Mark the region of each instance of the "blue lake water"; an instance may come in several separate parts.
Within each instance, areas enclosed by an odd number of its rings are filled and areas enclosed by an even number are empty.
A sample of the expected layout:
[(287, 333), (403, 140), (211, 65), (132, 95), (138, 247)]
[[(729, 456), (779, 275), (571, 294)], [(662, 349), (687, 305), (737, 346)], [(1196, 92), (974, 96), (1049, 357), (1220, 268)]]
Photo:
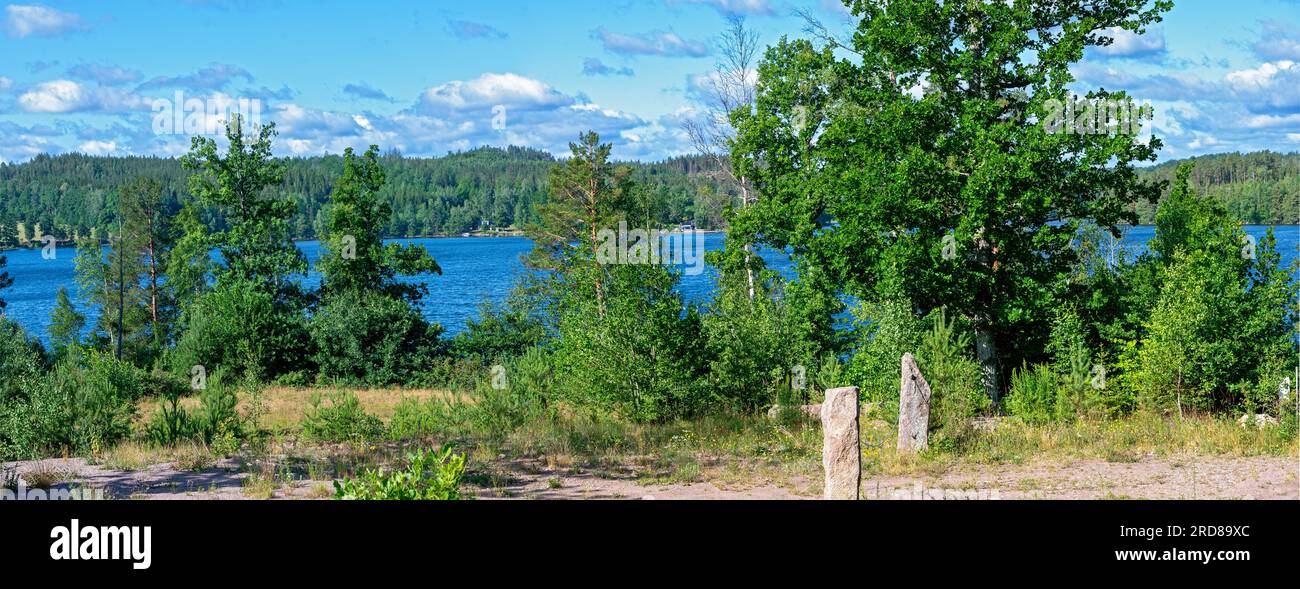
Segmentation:
[[(463, 331), (466, 320), (477, 316), (479, 306), (485, 300), (503, 301), (524, 269), (521, 258), (533, 245), (526, 238), (426, 238), (394, 241), (424, 245), (443, 269), (442, 275), (427, 278), (431, 293), (422, 303), (422, 312), (432, 321), (440, 323), (452, 334)], [(87, 326), (93, 325), (98, 310), (86, 307), (75, 280), (74, 262), (75, 248), (58, 248), (55, 259), (45, 260), (39, 250), (14, 250), (3, 253), (9, 258), (7, 270), (15, 284), (1, 294), (8, 303), (7, 315), (48, 344), (48, 326), (58, 290), (66, 287), (80, 312), (87, 315)], [(716, 279), (716, 271), (707, 266), (702, 274), (682, 276), (680, 290), (687, 300), (700, 303), (710, 299)], [(1275, 227), (1279, 250), (1286, 265), (1294, 258), (1300, 245), (1300, 226)], [(1128, 229), (1123, 241), (1129, 254), (1137, 255), (1145, 251), (1147, 242), (1154, 236), (1154, 226), (1139, 226)], [(792, 275), (792, 264), (781, 252), (759, 251), (770, 266), (788, 276)], [(321, 254), (320, 243), (315, 241), (298, 243), (313, 266)], [(725, 236), (719, 233), (705, 234), (705, 250), (714, 251), (723, 247)], [(1247, 233), (1258, 238), (1264, 236), (1267, 226), (1247, 226)], [(319, 282), (319, 274), (311, 273), (302, 282), (313, 289)]]

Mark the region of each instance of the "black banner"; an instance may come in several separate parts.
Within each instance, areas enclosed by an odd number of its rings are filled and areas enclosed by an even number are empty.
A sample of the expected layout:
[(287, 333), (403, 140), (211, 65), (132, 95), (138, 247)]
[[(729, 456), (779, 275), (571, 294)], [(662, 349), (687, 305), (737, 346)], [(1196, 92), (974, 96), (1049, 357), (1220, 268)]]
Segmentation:
[(482, 571), (519, 576), (553, 574), (557, 565), (625, 575), (651, 565), (661, 572), (677, 568), (723, 578), (762, 578), (775, 566), (810, 572), (833, 562), (863, 562), (884, 572), (912, 565), (929, 579), (990, 569), (1059, 568), (1071, 579), (1142, 575), (1202, 579), (1288, 571), (1294, 566), (1300, 507), (1296, 502), (1148, 502), (886, 501), (834, 502), (600, 502), (480, 501), (408, 503), (347, 502), (235, 502), (29, 501), (0, 503), (5, 532), (0, 561), (5, 571), (44, 572), (61, 579), (79, 576), (161, 579), (225, 574), (271, 578), (335, 580), (341, 571), (375, 570), (394, 571), (479, 565)]

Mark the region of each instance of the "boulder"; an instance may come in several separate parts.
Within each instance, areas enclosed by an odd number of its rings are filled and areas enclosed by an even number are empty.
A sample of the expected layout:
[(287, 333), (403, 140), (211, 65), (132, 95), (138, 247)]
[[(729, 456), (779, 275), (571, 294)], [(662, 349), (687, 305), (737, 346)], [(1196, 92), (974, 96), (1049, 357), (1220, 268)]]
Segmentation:
[(1261, 429), (1271, 426), (1275, 426), (1279, 424), (1278, 419), (1270, 415), (1264, 414), (1257, 414), (1253, 415), (1247, 414), (1243, 414), (1238, 420), (1239, 425), (1244, 428), (1252, 426)]
[(906, 453), (915, 453), (928, 448), (928, 434), (931, 398), (931, 389), (919, 369), (912, 354), (908, 353), (902, 357), (898, 429), (898, 451)]
[(828, 500), (855, 500), (859, 499), (861, 480), (861, 454), (859, 424), (859, 390), (856, 386), (828, 390), (820, 410), (823, 427), (823, 465), (825, 477), (824, 498)]

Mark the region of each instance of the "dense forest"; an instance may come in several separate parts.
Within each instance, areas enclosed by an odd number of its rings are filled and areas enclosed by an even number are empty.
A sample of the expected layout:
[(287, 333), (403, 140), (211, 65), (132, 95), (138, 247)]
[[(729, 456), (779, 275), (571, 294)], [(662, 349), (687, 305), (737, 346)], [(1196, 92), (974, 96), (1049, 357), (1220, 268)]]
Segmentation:
[[(1221, 203), (1233, 217), (1250, 224), (1300, 224), (1300, 153), (1283, 154), (1265, 151), (1245, 154), (1231, 153), (1204, 156), (1190, 159), (1196, 164), (1189, 181), (1199, 192)], [(1169, 161), (1149, 170), (1149, 176), (1168, 181), (1173, 180), (1181, 161)], [(1138, 212), (1143, 224), (1154, 223), (1156, 206), (1145, 203), (1138, 203)], [(1168, 197), (1168, 187), (1164, 196)]]
[[(536, 219), (536, 207), (545, 202), (547, 174), (557, 161), (548, 152), (516, 147), (502, 149), (486, 147), (436, 158), (409, 158), (391, 152), (381, 157), (389, 179), (379, 195), (394, 211), (383, 232), (386, 236), (425, 236), (522, 227)], [(140, 177), (155, 178), (163, 184), (165, 210), (175, 212), (189, 199), (187, 177), (178, 160), (152, 157), (98, 157), (76, 154), (41, 156), (22, 164), (0, 166), (0, 243), (10, 243), (22, 232), (31, 240), (38, 225), (43, 233), (64, 241), (89, 234), (90, 227), (109, 227), (116, 222), (118, 190)], [(642, 198), (655, 200), (664, 225), (691, 223), (702, 228), (718, 228), (728, 197), (702, 170), (704, 165), (694, 158), (679, 158), (658, 163), (630, 163)], [(343, 168), (342, 156), (285, 159), (286, 171), (278, 192), (295, 203), (297, 212), (290, 224), (294, 238), (316, 239), (329, 211), (325, 210), (328, 194)], [(206, 210), (207, 220), (219, 228), (226, 223), (217, 210)]]
[[(408, 158), (392, 152), (381, 157), (390, 179), (379, 195), (393, 208), (393, 216), (382, 232), (388, 236), (425, 236), (511, 228), (519, 229), (537, 220), (535, 208), (546, 201), (546, 177), (557, 160), (547, 152), (517, 147), (502, 149), (486, 147), (436, 158)], [(178, 160), (149, 157), (98, 157), (76, 154), (38, 157), (26, 163), (0, 165), (0, 245), (12, 245), (19, 232), (31, 239), (39, 224), (41, 231), (63, 241), (88, 234), (91, 227), (107, 227), (115, 222), (117, 190), (142, 175), (160, 180), (164, 188), (164, 207), (175, 212), (188, 197), (185, 174)], [(1199, 191), (1220, 202), (1236, 218), (1250, 224), (1300, 224), (1300, 154), (1257, 153), (1197, 157), (1191, 182)], [(720, 228), (725, 207), (736, 199), (711, 175), (705, 158), (683, 157), (655, 163), (632, 163), (634, 179), (644, 195), (657, 201), (663, 224), (691, 223), (704, 229)], [(327, 195), (343, 167), (341, 155), (287, 159), (282, 192), (298, 206), (291, 224), (295, 239), (318, 238), (326, 214)], [(1146, 176), (1171, 181), (1180, 161), (1170, 161), (1145, 171)], [(1136, 206), (1142, 224), (1152, 224), (1157, 206), (1140, 201)], [(218, 211), (204, 211), (216, 227), (225, 223)]]

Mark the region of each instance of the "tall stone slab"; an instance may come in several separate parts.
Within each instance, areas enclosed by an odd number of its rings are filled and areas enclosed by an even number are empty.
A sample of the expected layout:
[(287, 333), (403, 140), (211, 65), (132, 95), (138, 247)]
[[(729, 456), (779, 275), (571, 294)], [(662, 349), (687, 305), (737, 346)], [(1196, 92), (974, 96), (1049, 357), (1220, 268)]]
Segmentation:
[(908, 453), (913, 453), (925, 450), (928, 446), (928, 434), (931, 398), (931, 389), (920, 371), (912, 354), (908, 353), (902, 357), (898, 430), (898, 451)]
[(826, 390), (825, 400), (821, 407), (821, 416), (823, 427), (823, 466), (825, 475), (824, 498), (828, 500), (858, 500), (860, 491), (861, 479), (861, 449), (859, 427), (859, 390), (856, 386)]

